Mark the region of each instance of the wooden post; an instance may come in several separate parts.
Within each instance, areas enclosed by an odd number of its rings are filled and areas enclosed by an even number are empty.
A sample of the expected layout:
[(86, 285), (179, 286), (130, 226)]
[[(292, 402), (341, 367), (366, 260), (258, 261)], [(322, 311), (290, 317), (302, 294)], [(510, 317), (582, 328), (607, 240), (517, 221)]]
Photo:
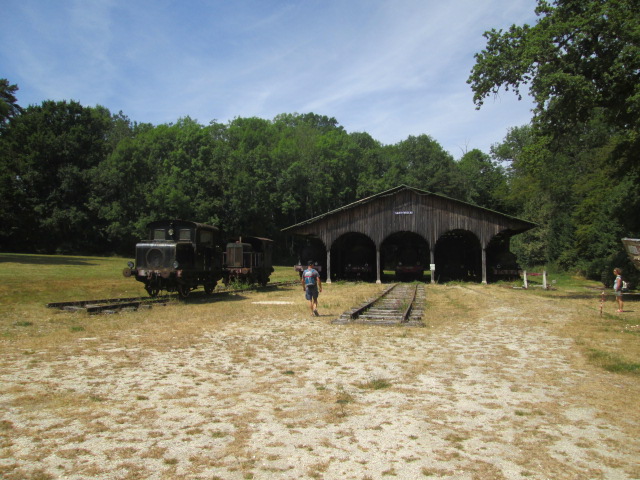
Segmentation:
[(547, 274), (546, 270), (543, 270), (543, 289), (547, 290), (546, 289), (548, 288), (547, 281)]
[(435, 268), (434, 250), (430, 248), (430, 262), (431, 280), (431, 284), (435, 284)]
[(326, 282), (327, 284), (331, 284), (331, 268), (330, 270), (331, 256), (330, 249), (328, 249), (327, 252), (326, 264), (327, 274)]
[(482, 248), (482, 284), (487, 284), (487, 275), (486, 256), (486, 248)]
[(527, 272), (525, 269), (523, 273), (524, 277), (524, 284), (523, 288), (526, 289), (528, 288), (527, 273)]
[(376, 247), (376, 266), (377, 278), (376, 282), (377, 284), (381, 284), (381, 274), (380, 255), (380, 251), (378, 247)]

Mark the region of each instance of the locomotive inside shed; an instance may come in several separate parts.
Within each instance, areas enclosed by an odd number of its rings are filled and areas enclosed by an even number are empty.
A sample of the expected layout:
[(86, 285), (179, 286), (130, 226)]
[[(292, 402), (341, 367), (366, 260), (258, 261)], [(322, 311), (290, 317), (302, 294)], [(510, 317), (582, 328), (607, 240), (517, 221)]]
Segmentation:
[(376, 251), (375, 245), (371, 239), (365, 235), (360, 233), (350, 232), (338, 238), (331, 247), (331, 270), (333, 279), (362, 280), (370, 281), (375, 279)]
[(429, 246), (426, 240), (421, 236), (413, 232), (401, 231), (393, 234), (386, 238), (381, 247), (382, 264), (385, 270), (389, 270), (394, 272), (394, 280), (403, 281), (423, 280), (425, 272), (429, 272)]

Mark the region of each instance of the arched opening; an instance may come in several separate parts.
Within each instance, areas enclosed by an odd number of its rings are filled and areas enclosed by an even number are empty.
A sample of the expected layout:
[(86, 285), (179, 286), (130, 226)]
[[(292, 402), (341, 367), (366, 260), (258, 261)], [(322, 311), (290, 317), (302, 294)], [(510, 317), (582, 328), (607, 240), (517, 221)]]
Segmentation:
[(331, 247), (331, 273), (332, 279), (360, 280), (371, 281), (376, 279), (376, 250), (374, 242), (364, 234), (352, 232), (341, 236), (335, 241)]
[(310, 237), (299, 238), (294, 241), (294, 248), (297, 253), (298, 259), (297, 263), (294, 265), (294, 269), (301, 275), (306, 268), (310, 260), (314, 263), (314, 267), (320, 274), (322, 280), (326, 280), (326, 257), (327, 257), (325, 245), (319, 238), (308, 236)]
[(434, 252), (435, 267), (435, 278), (437, 282), (458, 281), (473, 281), (478, 282), (482, 281), (482, 249), (478, 238), (471, 232), (464, 230), (452, 230), (442, 235), (437, 241)]
[(510, 243), (511, 235), (504, 232), (493, 237), (486, 248), (487, 268), (487, 277), (488, 281), (497, 281), (504, 280), (506, 281), (518, 279), (520, 276), (520, 267), (517, 262), (516, 256), (510, 252)]
[(385, 271), (393, 271), (394, 280), (403, 281), (423, 280), (425, 272), (429, 272), (429, 262), (430, 252), (428, 242), (421, 236), (413, 232), (402, 231), (393, 234), (386, 238), (382, 244), (381, 249), (381, 262)]

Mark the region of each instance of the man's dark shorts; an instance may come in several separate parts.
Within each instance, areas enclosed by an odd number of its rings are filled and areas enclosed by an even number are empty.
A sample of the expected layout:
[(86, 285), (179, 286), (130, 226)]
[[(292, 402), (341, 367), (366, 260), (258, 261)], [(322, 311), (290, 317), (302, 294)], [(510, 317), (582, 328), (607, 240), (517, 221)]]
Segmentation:
[(305, 294), (305, 298), (310, 301), (313, 300), (311, 299), (317, 300), (318, 296), (318, 289), (317, 285), (310, 285), (306, 287)]

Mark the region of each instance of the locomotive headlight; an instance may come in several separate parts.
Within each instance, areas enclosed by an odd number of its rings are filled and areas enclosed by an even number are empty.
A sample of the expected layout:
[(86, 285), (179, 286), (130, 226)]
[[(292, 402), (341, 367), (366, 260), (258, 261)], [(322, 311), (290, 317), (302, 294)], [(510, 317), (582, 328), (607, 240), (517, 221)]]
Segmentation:
[(173, 262), (173, 267), (174, 269), (178, 269), (179, 265), (180, 264), (176, 261)]
[(133, 269), (134, 267), (134, 263), (131, 261), (130, 260), (127, 264), (129, 268)]

